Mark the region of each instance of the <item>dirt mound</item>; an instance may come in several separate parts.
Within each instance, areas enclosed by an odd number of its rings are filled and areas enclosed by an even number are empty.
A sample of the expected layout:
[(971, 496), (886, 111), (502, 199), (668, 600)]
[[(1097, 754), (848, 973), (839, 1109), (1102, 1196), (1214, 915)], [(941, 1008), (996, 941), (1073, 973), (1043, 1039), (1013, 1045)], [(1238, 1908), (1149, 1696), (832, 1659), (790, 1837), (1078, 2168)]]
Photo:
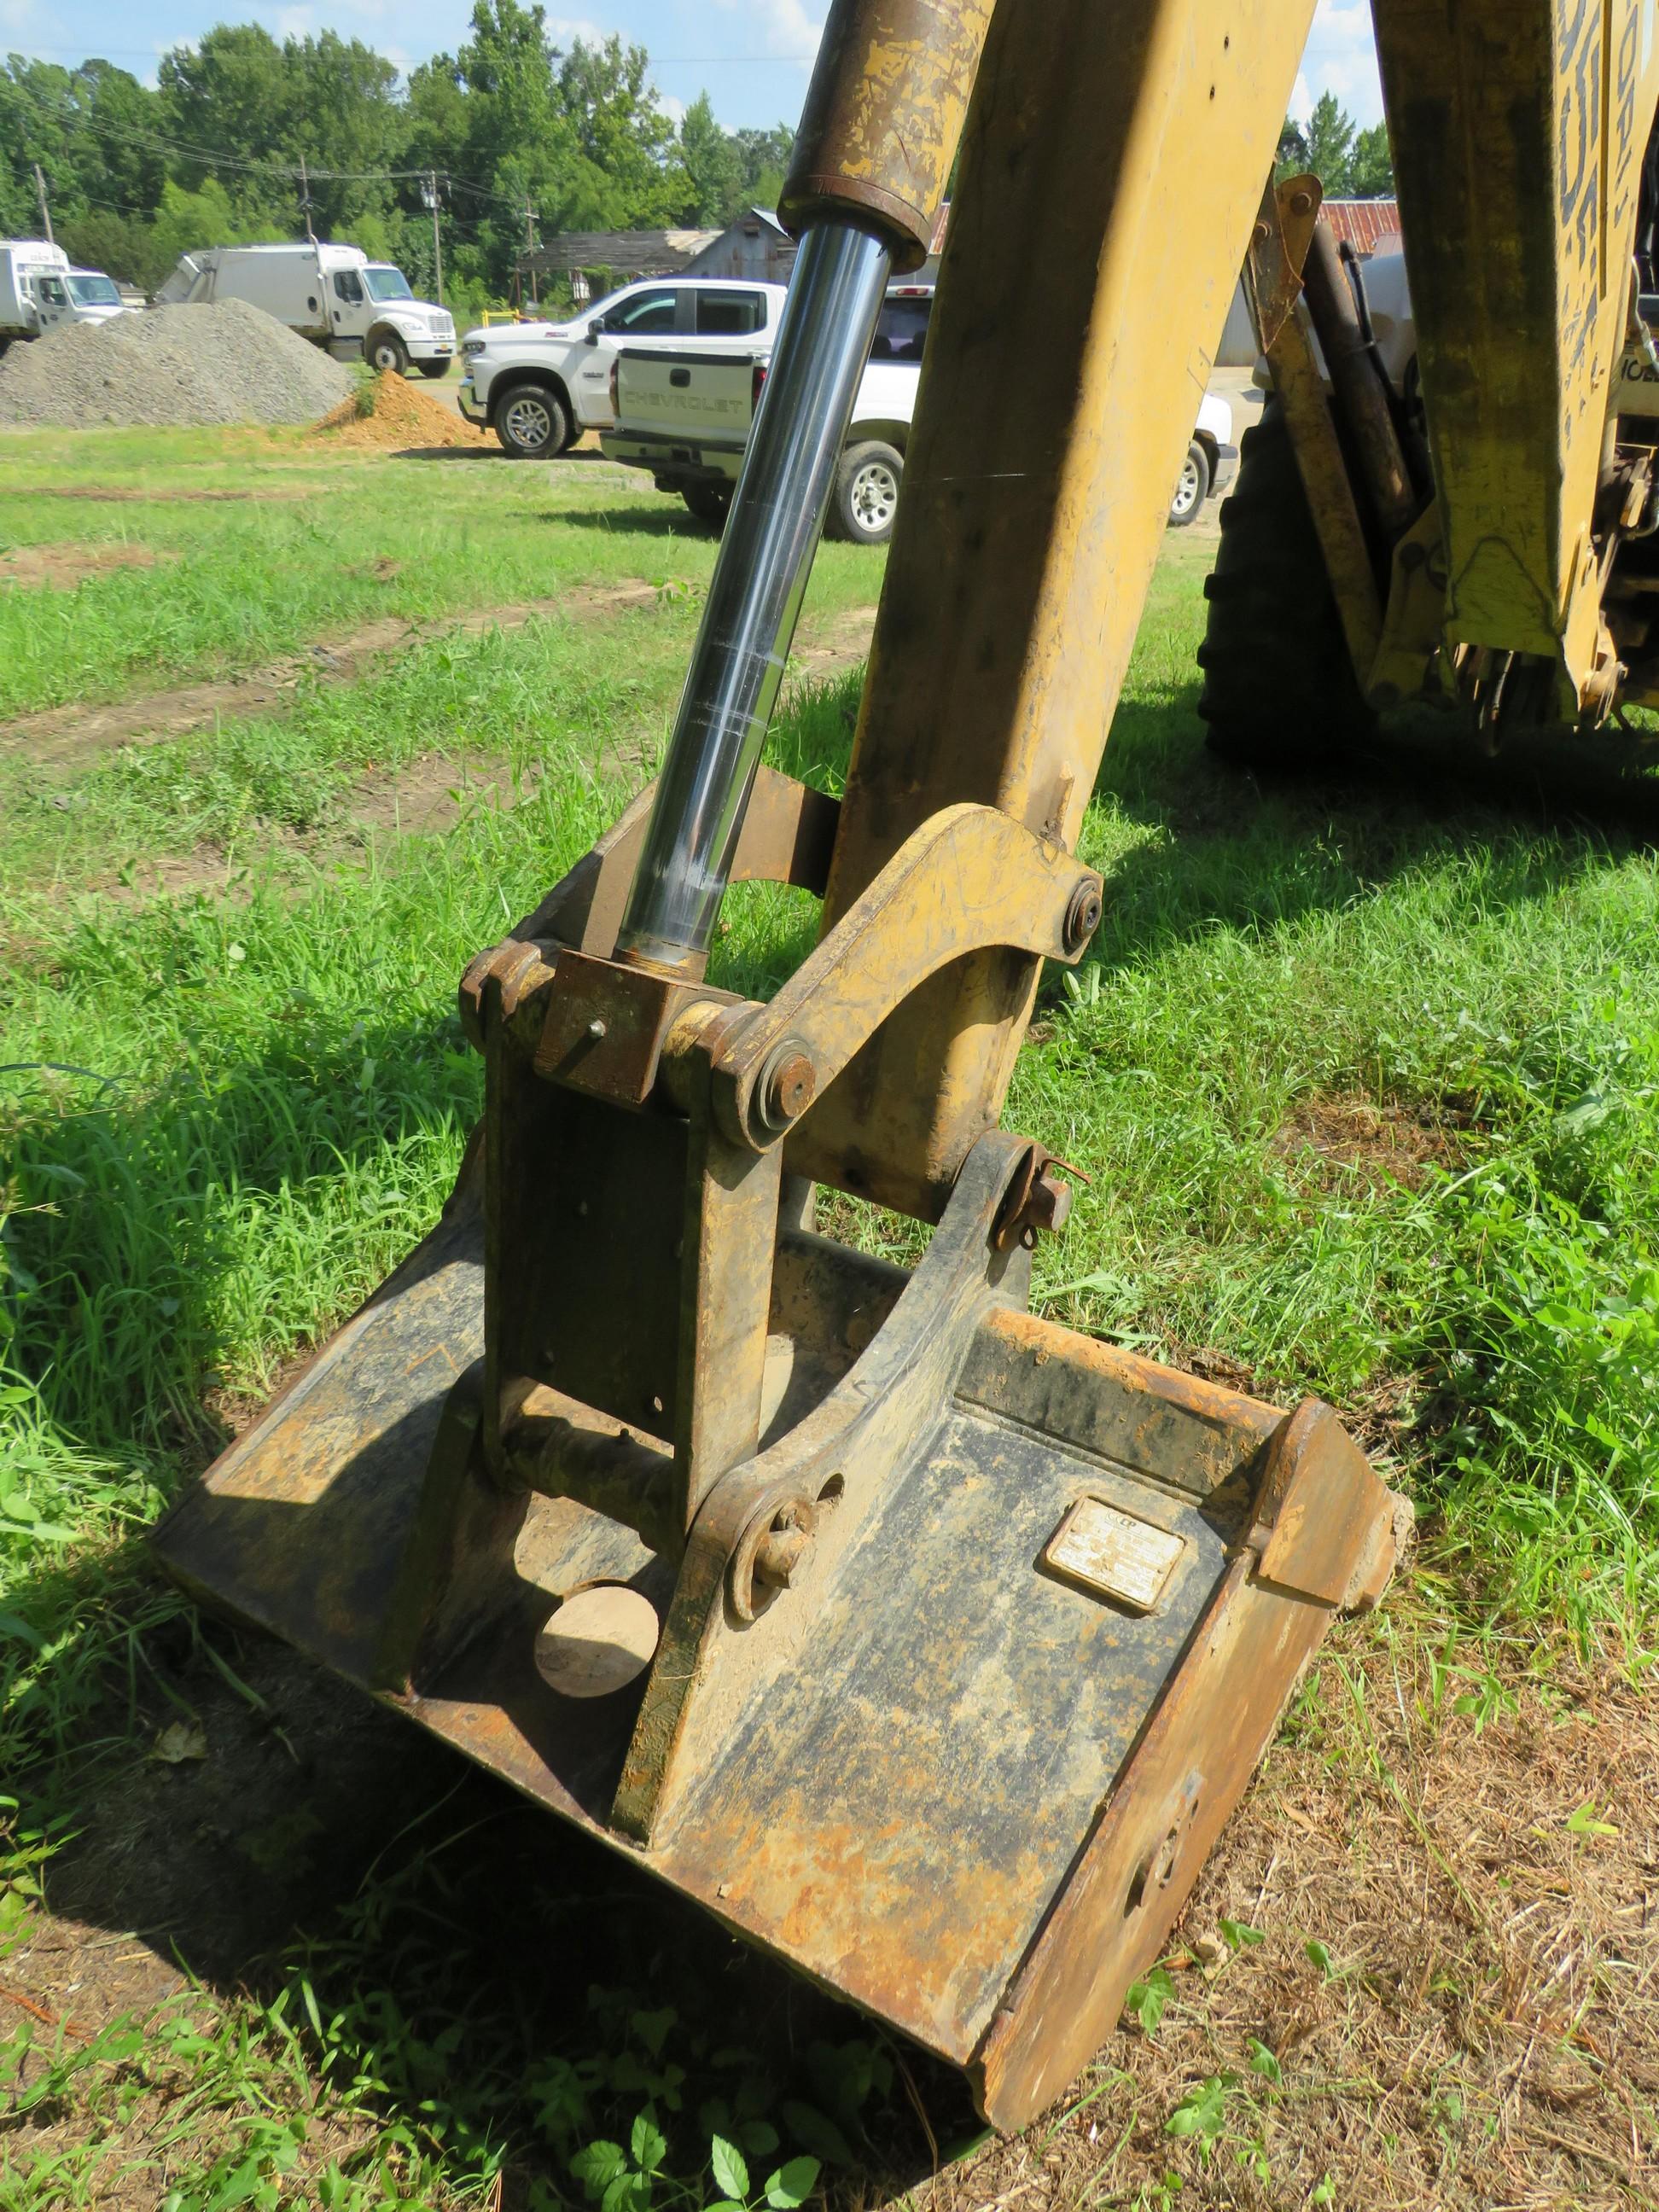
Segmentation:
[(317, 425), (313, 435), (325, 436), (331, 443), (354, 447), (399, 448), (417, 446), (448, 447), (477, 446), (485, 442), (483, 433), (392, 371), (381, 371), (371, 388), (369, 412), (362, 412), (356, 394), (344, 400)]
[(122, 314), (102, 325), (76, 325), (10, 349), (0, 364), (0, 422), (31, 425), (185, 426), (252, 422), (270, 424), (309, 422), (338, 401), (350, 386), (347, 370), (263, 310), (231, 300), (209, 305), (172, 305)]

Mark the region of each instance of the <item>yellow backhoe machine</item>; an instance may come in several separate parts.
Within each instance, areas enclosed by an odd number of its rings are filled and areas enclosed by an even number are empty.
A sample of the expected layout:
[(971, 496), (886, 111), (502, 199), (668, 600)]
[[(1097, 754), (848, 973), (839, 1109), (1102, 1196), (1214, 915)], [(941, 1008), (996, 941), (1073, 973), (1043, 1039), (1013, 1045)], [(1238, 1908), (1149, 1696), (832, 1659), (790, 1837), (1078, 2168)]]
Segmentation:
[[(185, 1583), (287, 1638), (702, 1905), (722, 1922), (965, 2069), (985, 2114), (1013, 2128), (1058, 2095), (1113, 2028), (1127, 1983), (1150, 1963), (1334, 1614), (1376, 1601), (1394, 1565), (1398, 1505), (1322, 1403), (1279, 1410), (1073, 1333), (1027, 1310), (1032, 1243), (1065, 1220), (1066, 1169), (1000, 1115), (1044, 962), (1077, 963), (1111, 890), (1073, 854), (1196, 404), (1241, 264), (1249, 275), (1319, 550), (1304, 606), (1258, 596), (1275, 667), (1334, 605), (1349, 651), (1346, 698), (1444, 690), (1490, 728), (1521, 709), (1591, 720), (1613, 706), (1645, 599), (1618, 592), (1622, 551), (1652, 520), (1652, 448), (1623, 443), (1610, 398), (1632, 313), (1632, 259), (1655, 88), (1654, 0), (1376, 0), (1418, 321), (1426, 456), (1352, 328), (1353, 300), (1320, 241), (1313, 180), (1263, 193), (1314, 0), (836, 0), (781, 211), (801, 243), (788, 302), (659, 781), (461, 983), (463, 1018), (485, 1065), (485, 1113), (440, 1224), (174, 1510), (158, 1541)], [(960, 136), (954, 215), (845, 797), (838, 803), (764, 767), (761, 752), (884, 285), (922, 260)], [(799, 885), (823, 900), (817, 945), (770, 1003), (750, 1003), (704, 980), (723, 892), (742, 878)], [(820, 1186), (933, 1225), (913, 1271), (877, 1261), (813, 1225)], [(1250, 647), (1237, 621), (1212, 663)]]

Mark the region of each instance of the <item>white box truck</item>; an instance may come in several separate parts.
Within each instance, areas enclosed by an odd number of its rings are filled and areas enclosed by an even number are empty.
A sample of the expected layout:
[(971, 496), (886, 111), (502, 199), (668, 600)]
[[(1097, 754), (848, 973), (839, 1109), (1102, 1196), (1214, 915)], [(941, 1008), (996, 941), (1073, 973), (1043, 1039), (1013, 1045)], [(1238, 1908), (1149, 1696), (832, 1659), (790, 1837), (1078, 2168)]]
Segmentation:
[(454, 322), (442, 308), (416, 298), (403, 272), (348, 244), (302, 242), (197, 249), (185, 254), (156, 295), (158, 303), (207, 303), (234, 298), (262, 308), (303, 337), (344, 359), (362, 355), (375, 368), (408, 375), (412, 367), (428, 378), (443, 376), (456, 352)]
[(125, 310), (118, 289), (106, 274), (72, 267), (63, 247), (42, 240), (0, 240), (0, 355), (11, 343), (36, 337), (57, 327), (74, 323), (106, 321)]

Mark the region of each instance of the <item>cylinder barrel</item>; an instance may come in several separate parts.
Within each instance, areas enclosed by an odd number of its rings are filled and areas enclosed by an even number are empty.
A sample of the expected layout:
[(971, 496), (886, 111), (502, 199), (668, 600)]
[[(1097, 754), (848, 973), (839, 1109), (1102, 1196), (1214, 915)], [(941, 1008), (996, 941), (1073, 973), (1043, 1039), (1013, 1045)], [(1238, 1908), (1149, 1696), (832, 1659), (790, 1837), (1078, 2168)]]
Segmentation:
[(862, 224), (827, 221), (809, 229), (799, 252), (771, 364), (739, 477), (617, 945), (619, 956), (672, 969), (684, 969), (706, 951), (726, 884), (751, 785), (779, 689), (890, 264), (884, 240)]
[(992, 13), (992, 0), (836, 0), (826, 23), (778, 214), (785, 227), (796, 234), (827, 213), (860, 211), (889, 238), (896, 271), (908, 273), (927, 259)]

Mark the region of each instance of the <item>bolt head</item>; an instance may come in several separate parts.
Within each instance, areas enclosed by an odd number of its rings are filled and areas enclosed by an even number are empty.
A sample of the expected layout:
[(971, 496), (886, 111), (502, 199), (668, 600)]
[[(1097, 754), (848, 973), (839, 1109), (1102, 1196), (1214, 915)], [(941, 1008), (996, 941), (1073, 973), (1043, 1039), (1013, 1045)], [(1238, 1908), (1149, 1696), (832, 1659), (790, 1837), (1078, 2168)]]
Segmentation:
[(799, 1117), (811, 1103), (816, 1092), (816, 1071), (811, 1058), (804, 1053), (793, 1053), (771, 1073), (765, 1101), (769, 1121), (775, 1127), (787, 1124)]
[(603, 1019), (596, 1017), (588, 1023), (586, 1033), (590, 1038), (595, 1041), (602, 1040), (607, 1033), (607, 1025)]

